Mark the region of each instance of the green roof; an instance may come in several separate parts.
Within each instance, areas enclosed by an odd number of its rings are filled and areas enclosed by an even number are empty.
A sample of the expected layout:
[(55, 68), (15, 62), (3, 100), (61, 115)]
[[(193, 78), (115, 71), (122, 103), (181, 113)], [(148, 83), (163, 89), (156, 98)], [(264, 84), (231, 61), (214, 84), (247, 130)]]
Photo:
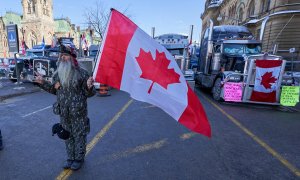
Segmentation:
[(3, 19), (3, 23), (4, 21), (5, 26), (10, 24), (10, 22), (13, 22), (13, 24), (18, 24), (16, 25), (21, 26), (21, 15), (18, 14), (13, 12), (6, 12), (6, 14), (2, 17)]
[(71, 26), (69, 22), (65, 19), (56, 19), (55, 22), (55, 32), (70, 32), (71, 30)]

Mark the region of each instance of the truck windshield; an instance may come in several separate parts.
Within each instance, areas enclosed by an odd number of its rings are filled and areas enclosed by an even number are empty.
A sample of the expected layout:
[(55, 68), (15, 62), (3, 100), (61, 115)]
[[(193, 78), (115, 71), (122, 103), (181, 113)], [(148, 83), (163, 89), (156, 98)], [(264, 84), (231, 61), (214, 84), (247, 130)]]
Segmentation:
[(224, 53), (226, 54), (235, 55), (252, 54), (257, 54), (261, 53), (261, 45), (259, 44), (224, 44)]
[(257, 54), (261, 53), (261, 45), (259, 44), (247, 44), (246, 47), (245, 51), (247, 55), (248, 54)]
[(168, 50), (173, 56), (178, 55), (183, 55), (183, 49), (168, 49)]
[(43, 52), (42, 51), (40, 52), (33, 52), (27, 51), (26, 54), (26, 56), (33, 57), (43, 56)]
[(224, 52), (225, 54), (236, 55), (243, 55), (244, 53), (244, 45), (242, 44), (224, 44)]

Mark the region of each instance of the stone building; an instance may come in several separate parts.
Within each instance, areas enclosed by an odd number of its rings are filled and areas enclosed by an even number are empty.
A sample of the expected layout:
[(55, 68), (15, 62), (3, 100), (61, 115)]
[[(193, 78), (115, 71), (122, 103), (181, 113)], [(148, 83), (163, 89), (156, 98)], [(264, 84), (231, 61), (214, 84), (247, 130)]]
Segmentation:
[(19, 40), (20, 47), (23, 38), (28, 48), (41, 43), (44, 37), (45, 44), (51, 45), (54, 34), (57, 37), (70, 37), (74, 38), (74, 43), (78, 49), (79, 46), (80, 36), (83, 32), (87, 32), (88, 39), (89, 37), (89, 29), (84, 30), (80, 32), (80, 27), (75, 27), (68, 18), (53, 19), (53, 0), (21, 0), (21, 4), (23, 8), (23, 14), (21, 15), (17, 13), (12, 12), (8, 12), (2, 17), (0, 17), (0, 57), (8, 57), (13, 55), (8, 53), (8, 48), (6, 26), (10, 24), (17, 24), (18, 28)]
[[(205, 10), (201, 16), (202, 22), (202, 34), (209, 24), (209, 19), (213, 19), (214, 25), (243, 25), (249, 28), (256, 38), (261, 39), (264, 52), (277, 52), (275, 53), (282, 56), (288, 60), (295, 59), (300, 60), (300, 33), (299, 29), (300, 19), (300, 0), (206, 0)], [(295, 53), (290, 53), (291, 47), (296, 49)]]

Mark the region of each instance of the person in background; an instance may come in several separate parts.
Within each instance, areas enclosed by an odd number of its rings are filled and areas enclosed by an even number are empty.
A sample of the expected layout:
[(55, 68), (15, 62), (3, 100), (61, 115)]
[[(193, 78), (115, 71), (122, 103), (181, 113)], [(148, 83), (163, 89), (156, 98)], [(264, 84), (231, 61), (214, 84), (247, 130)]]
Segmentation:
[(1, 132), (1, 128), (0, 131), (0, 150), (4, 149), (3, 148), (3, 144)]
[(36, 73), (37, 75), (35, 80), (40, 86), (44, 90), (57, 96), (57, 101), (54, 109), (54, 113), (59, 114), (61, 127), (70, 133), (70, 137), (65, 142), (68, 157), (63, 167), (65, 169), (69, 169), (76, 170), (80, 169), (84, 161), (86, 150), (87, 133), (88, 135), (90, 128), (87, 107), (87, 98), (93, 96), (95, 93), (95, 89), (93, 86), (94, 79), (89, 76), (87, 71), (81, 68), (78, 63), (76, 57), (76, 51), (72, 47), (61, 44), (60, 47), (60, 53), (57, 70), (53, 76), (53, 83), (44, 80), (40, 74)]

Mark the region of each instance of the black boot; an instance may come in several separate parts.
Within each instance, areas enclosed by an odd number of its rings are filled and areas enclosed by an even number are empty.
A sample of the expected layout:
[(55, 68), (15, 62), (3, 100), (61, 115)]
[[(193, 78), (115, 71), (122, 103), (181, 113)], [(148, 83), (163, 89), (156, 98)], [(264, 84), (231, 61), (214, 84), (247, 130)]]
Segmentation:
[(73, 160), (67, 159), (69, 160), (66, 160), (65, 164), (63, 166), (64, 169), (70, 169), (74, 160)]
[(76, 160), (72, 163), (71, 168), (71, 169), (75, 171), (80, 169), (81, 168), (84, 161), (84, 159), (80, 160)]

